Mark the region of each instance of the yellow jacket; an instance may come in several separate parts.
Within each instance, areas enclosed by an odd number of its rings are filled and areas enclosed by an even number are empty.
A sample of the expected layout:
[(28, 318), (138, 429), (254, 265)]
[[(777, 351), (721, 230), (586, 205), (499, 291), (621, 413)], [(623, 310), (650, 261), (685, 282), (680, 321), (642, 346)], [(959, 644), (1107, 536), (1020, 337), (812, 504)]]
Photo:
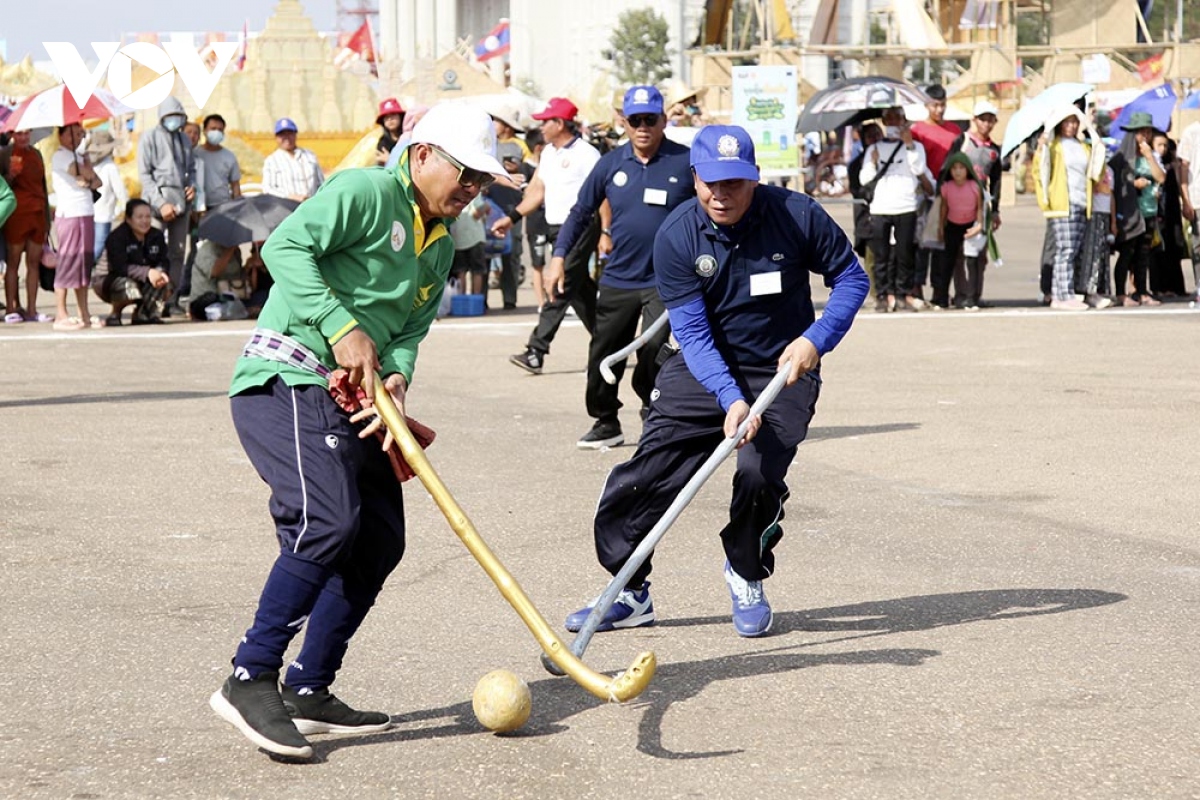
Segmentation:
[[(1068, 217), (1070, 209), (1067, 171), (1060, 137), (1056, 137), (1049, 145), (1039, 147), (1035, 155), (1035, 190), (1039, 206), (1047, 219)], [(1086, 216), (1090, 218), (1092, 203), (1093, 181), (1085, 178), (1086, 204)], [(1080, 142), (1090, 165), (1091, 157), (1091, 149), (1089, 144)]]

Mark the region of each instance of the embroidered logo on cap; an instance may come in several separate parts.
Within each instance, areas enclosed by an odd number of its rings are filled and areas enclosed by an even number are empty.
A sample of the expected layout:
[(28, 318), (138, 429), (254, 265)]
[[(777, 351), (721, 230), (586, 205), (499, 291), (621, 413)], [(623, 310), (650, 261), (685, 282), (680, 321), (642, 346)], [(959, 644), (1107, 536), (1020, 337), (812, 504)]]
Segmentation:
[(723, 135), (718, 139), (717, 150), (719, 155), (723, 158), (730, 158), (735, 159), (739, 157), (740, 147), (737, 138), (731, 135)]
[(634, 93), (633, 102), (636, 104), (645, 104), (649, 102), (649, 97), (648, 90), (641, 88), (637, 88)]
[(717, 267), (717, 262), (714, 256), (705, 254), (698, 257), (695, 262), (695, 272), (700, 276), (706, 278), (710, 277), (715, 274)]

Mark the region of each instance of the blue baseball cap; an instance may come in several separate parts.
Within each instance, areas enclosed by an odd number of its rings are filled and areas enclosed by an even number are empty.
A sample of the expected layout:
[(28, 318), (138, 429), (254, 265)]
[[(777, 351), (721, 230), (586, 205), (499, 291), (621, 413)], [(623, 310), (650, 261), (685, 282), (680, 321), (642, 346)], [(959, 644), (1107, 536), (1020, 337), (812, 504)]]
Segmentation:
[(754, 144), (746, 130), (739, 126), (710, 125), (701, 128), (694, 140), (691, 148), (690, 163), (699, 178), (706, 183), (738, 179), (759, 181), (759, 172), (756, 164)]
[(283, 132), (298, 132), (298, 128), (295, 122), (289, 118), (281, 118), (275, 123), (274, 130), (275, 134), (277, 135)]
[(664, 114), (664, 100), (658, 89), (652, 86), (644, 85), (637, 85), (629, 88), (624, 96), (622, 110), (623, 115), (627, 117), (638, 114)]

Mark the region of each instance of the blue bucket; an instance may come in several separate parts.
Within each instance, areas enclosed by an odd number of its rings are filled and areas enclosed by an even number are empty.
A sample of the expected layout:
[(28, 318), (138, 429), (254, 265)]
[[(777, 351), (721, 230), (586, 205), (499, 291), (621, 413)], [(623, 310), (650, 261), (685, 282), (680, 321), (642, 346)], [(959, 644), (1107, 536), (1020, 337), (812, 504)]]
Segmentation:
[(451, 297), (451, 314), (454, 316), (479, 316), (484, 314), (484, 295), (480, 294), (460, 294)]

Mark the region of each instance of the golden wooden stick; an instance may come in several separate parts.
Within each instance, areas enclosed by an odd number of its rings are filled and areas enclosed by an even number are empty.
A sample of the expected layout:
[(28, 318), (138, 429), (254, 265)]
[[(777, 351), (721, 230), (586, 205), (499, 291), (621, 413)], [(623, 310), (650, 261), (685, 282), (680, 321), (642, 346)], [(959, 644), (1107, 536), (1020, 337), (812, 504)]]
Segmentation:
[(405, 460), (429, 492), (454, 531), (532, 633), (548, 657), (578, 684), (600, 699), (611, 702), (623, 702), (638, 696), (648, 685), (656, 670), (656, 656), (651, 650), (640, 653), (626, 671), (614, 678), (597, 672), (586, 665), (570, 651), (553, 631), (514, 578), (492, 552), (439, 477), (412, 434), (380, 378), (375, 376), (375, 404), (382, 419), (395, 440)]

